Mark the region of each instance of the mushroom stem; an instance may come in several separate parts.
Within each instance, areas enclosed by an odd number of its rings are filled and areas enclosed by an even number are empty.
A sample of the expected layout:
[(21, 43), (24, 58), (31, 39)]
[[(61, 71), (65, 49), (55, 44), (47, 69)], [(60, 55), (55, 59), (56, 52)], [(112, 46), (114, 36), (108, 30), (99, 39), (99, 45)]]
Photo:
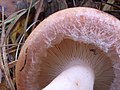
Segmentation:
[(94, 73), (92, 69), (86, 66), (87, 67), (83, 66), (74, 66), (64, 71), (59, 75), (47, 86), (42, 90), (93, 90), (95, 75), (94, 77)]

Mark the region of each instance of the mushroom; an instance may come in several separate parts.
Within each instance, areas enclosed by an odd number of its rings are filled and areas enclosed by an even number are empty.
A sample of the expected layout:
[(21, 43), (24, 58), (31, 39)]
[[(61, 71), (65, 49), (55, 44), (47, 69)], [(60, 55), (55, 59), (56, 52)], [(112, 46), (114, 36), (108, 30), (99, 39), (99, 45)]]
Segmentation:
[(75, 8), (71, 8), (59, 11), (50, 16), (40, 23), (27, 39), (21, 50), (16, 67), (16, 76), (17, 90), (119, 90), (120, 86), (120, 55), (120, 48), (120, 21), (114, 17), (108, 14), (98, 10), (90, 8), (82, 7), (77, 7)]

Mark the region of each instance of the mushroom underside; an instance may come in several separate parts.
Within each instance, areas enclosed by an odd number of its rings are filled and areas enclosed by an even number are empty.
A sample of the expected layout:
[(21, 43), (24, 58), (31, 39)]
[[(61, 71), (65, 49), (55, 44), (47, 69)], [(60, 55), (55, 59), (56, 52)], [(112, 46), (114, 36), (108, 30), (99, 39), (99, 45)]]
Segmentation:
[(64, 71), (72, 67), (77, 65), (78, 66), (85, 66), (91, 68), (93, 71), (95, 76), (94, 85), (94, 90), (109, 90), (115, 77), (114, 73), (113, 64), (112, 66), (112, 61), (104, 52), (94, 45), (81, 42), (74, 41), (70, 39), (65, 39), (58, 44), (52, 47), (47, 50), (47, 54), (46, 56), (42, 58), (42, 61), (40, 71), (40, 77), (39, 75), (41, 89), (48, 85), (51, 81)]

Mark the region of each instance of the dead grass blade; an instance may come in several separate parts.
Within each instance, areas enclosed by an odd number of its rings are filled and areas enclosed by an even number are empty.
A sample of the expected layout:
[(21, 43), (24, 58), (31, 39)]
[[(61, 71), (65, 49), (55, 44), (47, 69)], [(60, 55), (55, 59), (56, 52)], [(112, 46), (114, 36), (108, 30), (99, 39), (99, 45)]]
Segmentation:
[(7, 38), (9, 34), (15, 24), (19, 19), (19, 18), (27, 12), (27, 10), (26, 10), (22, 12), (18, 15), (17, 15), (16, 19), (12, 22), (8, 28), (8, 30), (6, 32), (6, 36)]
[[(7, 48), (3, 47), (1, 49), (1, 57), (2, 65), (5, 76), (7, 82), (9, 86), (8, 86), (11, 90), (15, 90), (15, 88), (12, 80), (10, 76), (10, 73), (8, 72), (10, 72), (8, 67), (7, 56), (6, 49)], [(5, 30), (4, 17), (4, 7), (2, 7), (2, 28), (1, 41), (1, 45), (5, 45), (6, 44), (5, 40), (6, 42)]]
[[(108, 10), (114, 10), (112, 9), (113, 7), (111, 5), (105, 4), (104, 8), (103, 6), (103, 11)], [(107, 3), (114, 4), (115, 0), (108, 0)]]
[[(42, 8), (43, 4), (43, 0), (39, 0), (38, 4), (38, 8), (37, 6), (36, 11), (34, 21), (37, 21), (38, 18), (40, 13), (41, 13), (43, 9)], [(35, 27), (35, 24), (32, 28), (32, 31)]]
[[(20, 47), (20, 45), (25, 35), (25, 33), (23, 33), (18, 43), (17, 50), (16, 48), (15, 60), (19, 59), (18, 58), (18, 54)], [(30, 30), (30, 28), (38, 22), (40, 21), (36, 21), (32, 23), (26, 30), (26, 32)]]

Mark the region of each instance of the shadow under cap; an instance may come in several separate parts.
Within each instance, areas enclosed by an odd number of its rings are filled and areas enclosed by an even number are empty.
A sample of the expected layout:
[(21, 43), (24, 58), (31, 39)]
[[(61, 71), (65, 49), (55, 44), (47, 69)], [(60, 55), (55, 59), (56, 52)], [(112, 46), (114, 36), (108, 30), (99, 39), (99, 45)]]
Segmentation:
[[(30, 35), (23, 46), (19, 56), (16, 68), (16, 75), (17, 89), (20, 90), (41, 90), (41, 88), (44, 88), (40, 84), (41, 80), (39, 79), (41, 74), (42, 63), (48, 60), (43, 60), (43, 57), (48, 57), (48, 52), (47, 54), (48, 49), (52, 47), (54, 48), (55, 45), (59, 45), (60, 43), (66, 39), (72, 40), (73, 42), (77, 42), (81, 43), (81, 42), (85, 43), (85, 45), (89, 44), (93, 45), (101, 50), (105, 53), (105, 57), (109, 58), (108, 62), (111, 61), (110, 67), (112, 68), (112, 72), (114, 69), (114, 76), (113, 74), (114, 80), (111, 81), (111, 83), (110, 90), (119, 90), (120, 86), (119, 84), (120, 80), (119, 75), (120, 77), (120, 68), (119, 70), (120, 64), (120, 59), (119, 54), (120, 52), (118, 47), (120, 47), (119, 43), (120, 39), (119, 37), (120, 35), (120, 21), (114, 17), (98, 10), (90, 8), (80, 7), (76, 7), (78, 8), (71, 8), (60, 11), (50, 16), (38, 25), (37, 27)], [(94, 49), (90, 50), (94, 52)], [(95, 90), (99, 90), (101, 89), (97, 89)]]

